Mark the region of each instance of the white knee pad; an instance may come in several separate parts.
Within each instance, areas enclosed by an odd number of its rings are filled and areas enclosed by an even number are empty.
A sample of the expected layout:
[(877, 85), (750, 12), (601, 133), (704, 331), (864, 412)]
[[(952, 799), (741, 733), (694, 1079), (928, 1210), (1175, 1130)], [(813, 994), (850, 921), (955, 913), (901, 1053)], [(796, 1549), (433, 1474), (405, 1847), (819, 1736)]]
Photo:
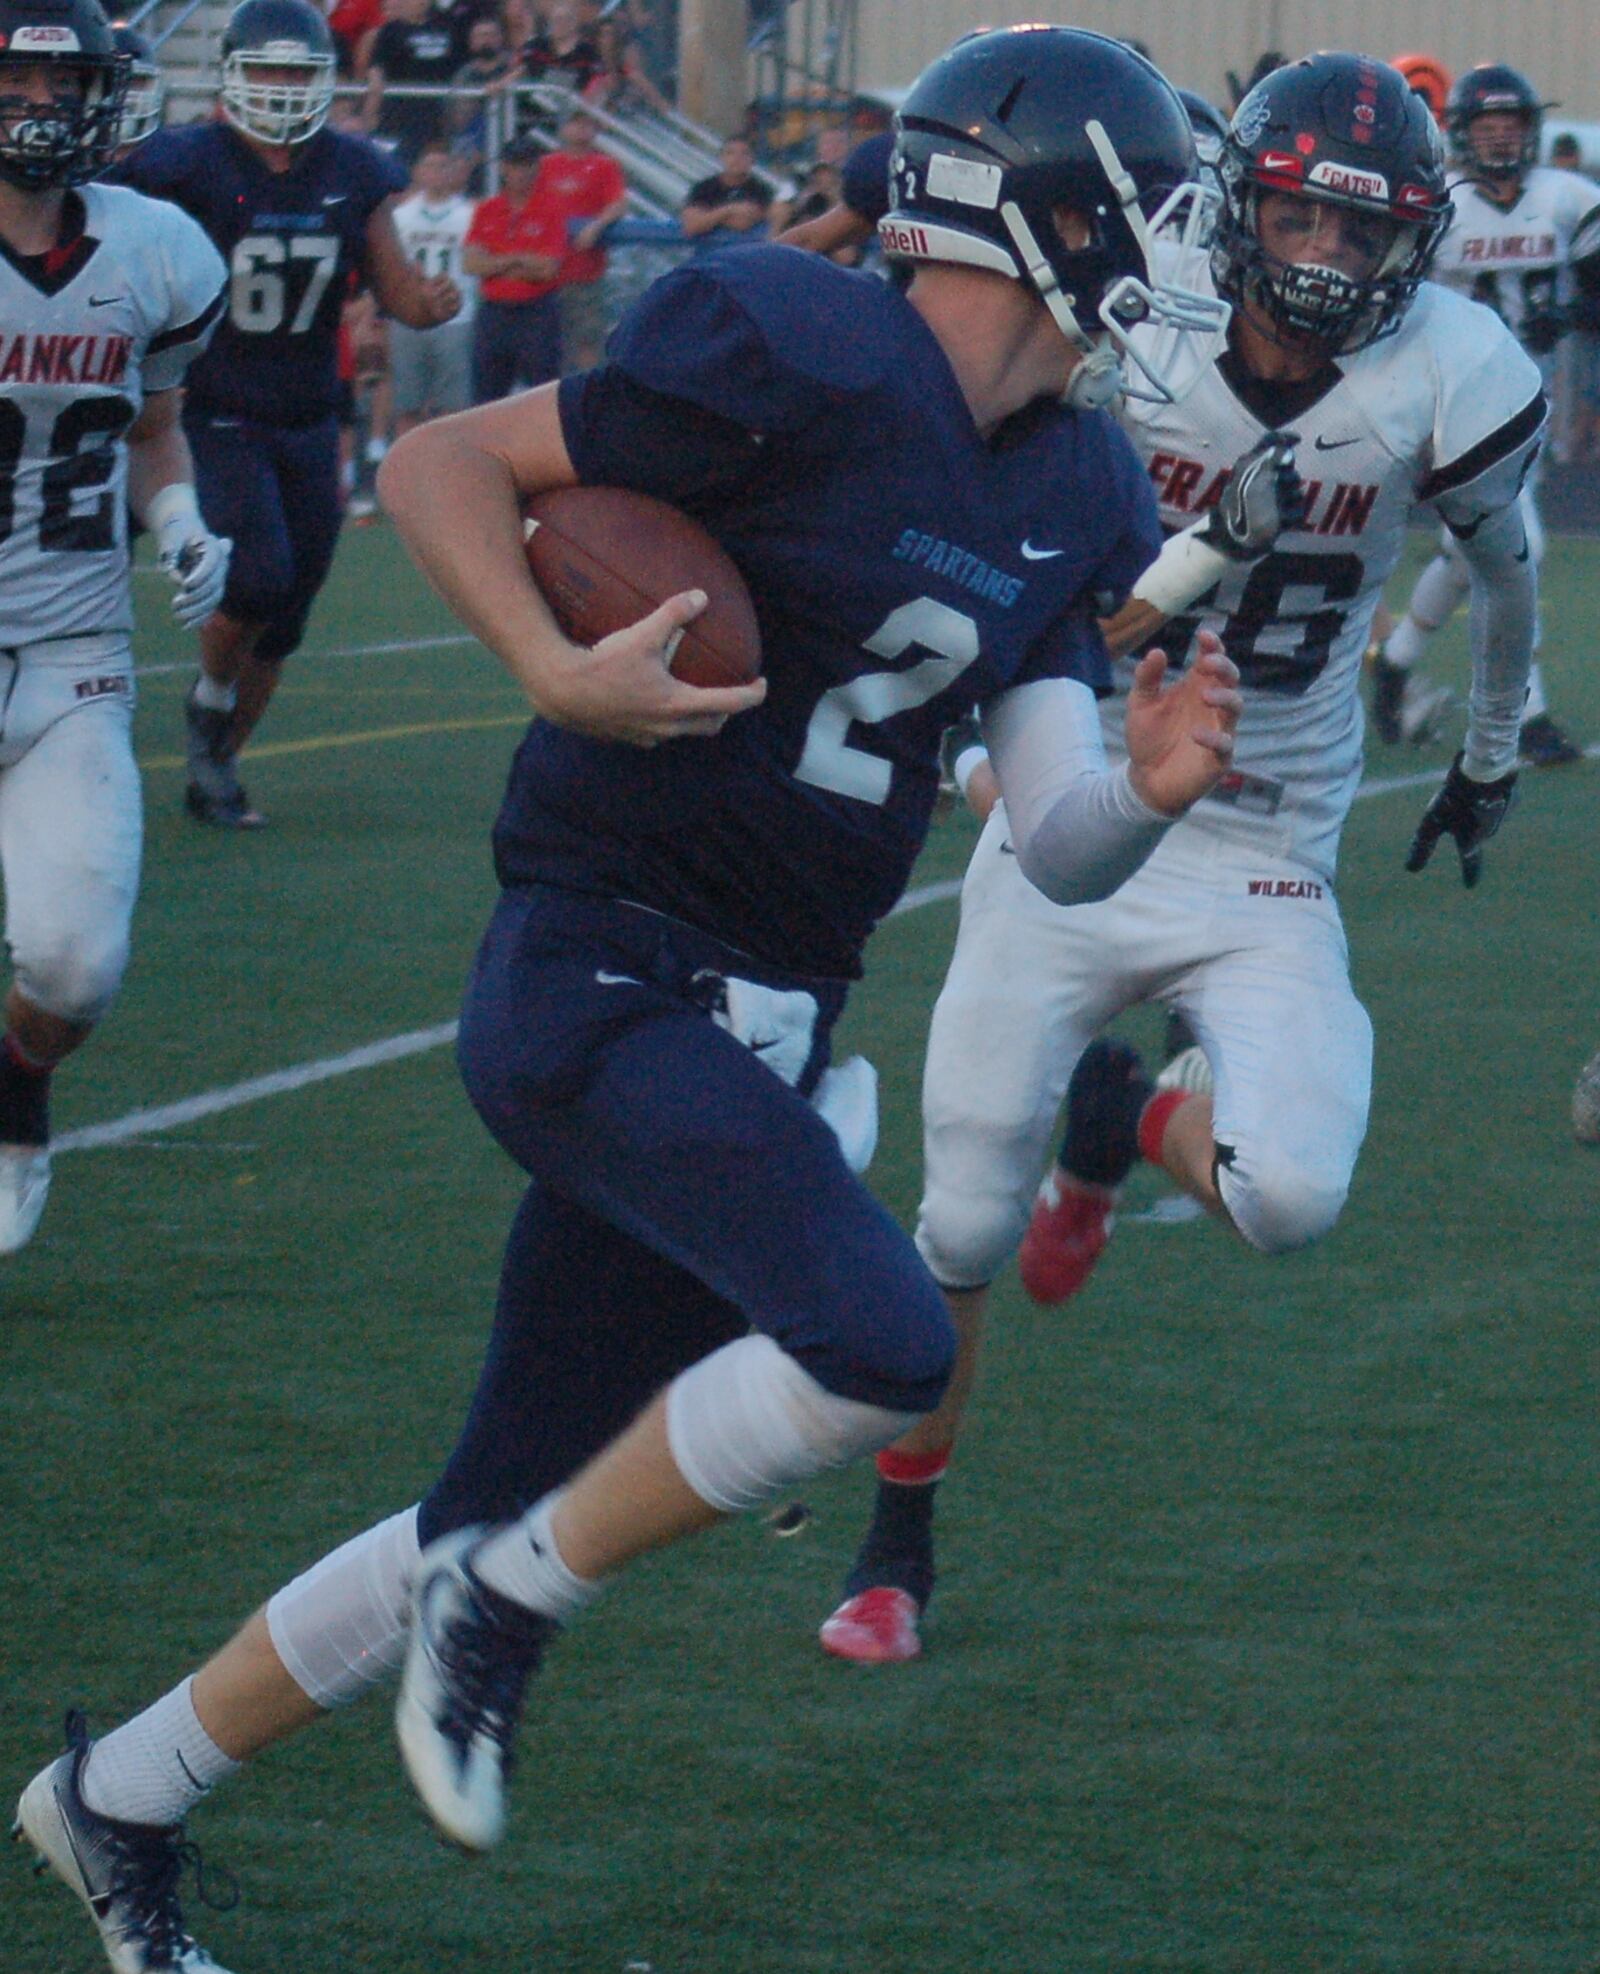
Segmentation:
[(1231, 1220), (1244, 1238), (1256, 1251), (1271, 1255), (1286, 1254), (1311, 1245), (1332, 1230), (1342, 1210), (1349, 1187), (1349, 1173), (1274, 1158), (1270, 1173), (1256, 1173), (1240, 1162), (1218, 1165), (1217, 1187)]
[(420, 1550), (416, 1531), (417, 1509), (414, 1505), (354, 1537), (279, 1590), (267, 1604), (266, 1619), (273, 1644), (288, 1673), (315, 1704), (329, 1710), (347, 1704), (399, 1667), (404, 1655), (409, 1585)]
[(1027, 1225), (1035, 1185), (1032, 1179), (1023, 1189), (961, 1191), (932, 1181), (920, 1205), (914, 1242), (939, 1286), (953, 1291), (987, 1287), (1017, 1250)]
[(31, 950), (25, 942), (14, 949), (14, 975), (17, 988), (33, 1005), (62, 1020), (93, 1025), (106, 1013), (120, 988), (129, 957), (130, 944), (125, 927), (83, 928), (71, 942), (64, 942), (54, 949)]
[(689, 1487), (712, 1507), (732, 1514), (760, 1505), (786, 1487), (885, 1446), (902, 1434), (918, 1416), (832, 1395), (768, 1337), (753, 1333), (711, 1353), (677, 1377), (668, 1390), (667, 1425), (672, 1456)]

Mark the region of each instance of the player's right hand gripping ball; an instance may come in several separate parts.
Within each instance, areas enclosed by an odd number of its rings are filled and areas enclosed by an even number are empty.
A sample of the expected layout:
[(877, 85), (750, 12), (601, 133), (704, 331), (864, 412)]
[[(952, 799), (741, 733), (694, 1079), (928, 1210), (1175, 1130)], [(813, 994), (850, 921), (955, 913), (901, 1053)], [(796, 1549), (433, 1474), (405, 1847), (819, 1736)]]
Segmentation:
[(669, 662), (673, 677), (693, 686), (710, 687), (745, 685), (760, 676), (760, 635), (753, 602), (737, 566), (711, 535), (694, 520), (662, 501), (635, 492), (600, 486), (573, 486), (537, 495), (525, 504), (525, 548), (532, 577), (566, 635), (579, 645), (591, 646), (647, 616), (674, 595), (699, 588), (708, 598), (707, 608), (680, 632)]
[(1600, 1146), (1600, 1052), (1586, 1063), (1576, 1079), (1571, 1098), (1571, 1121), (1575, 1138), (1582, 1144)]
[(1476, 886), (1481, 875), (1482, 845), (1496, 833), (1512, 804), (1517, 780), (1516, 769), (1491, 782), (1477, 782), (1464, 773), (1463, 756), (1458, 753), (1448, 772), (1445, 783), (1425, 809), (1404, 864), (1407, 872), (1418, 872), (1426, 866), (1442, 834), (1453, 837), (1460, 857), (1462, 881), (1467, 889)]

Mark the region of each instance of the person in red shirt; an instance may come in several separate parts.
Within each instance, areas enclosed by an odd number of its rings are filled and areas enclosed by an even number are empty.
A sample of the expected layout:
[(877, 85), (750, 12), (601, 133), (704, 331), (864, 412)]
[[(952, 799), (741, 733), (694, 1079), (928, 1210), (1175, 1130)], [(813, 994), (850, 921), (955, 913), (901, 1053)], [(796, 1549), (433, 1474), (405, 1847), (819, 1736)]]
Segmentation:
[(559, 273), (559, 300), (564, 368), (588, 369), (598, 361), (606, 327), (602, 281), (607, 259), (599, 243), (605, 230), (626, 211), (628, 200), (625, 178), (617, 161), (597, 148), (598, 122), (588, 111), (574, 107), (560, 125), (560, 147), (542, 158), (534, 183), (533, 200), (560, 215), (568, 246)]
[(475, 320), (472, 363), (474, 403), (484, 403), (559, 377), (561, 365), (561, 328), (557, 277), (567, 250), (564, 214), (534, 194), (540, 148), (531, 138), (517, 138), (508, 143), (501, 156), (503, 190), (479, 203), (466, 236), (462, 257), (463, 271), (480, 280), (480, 303)]

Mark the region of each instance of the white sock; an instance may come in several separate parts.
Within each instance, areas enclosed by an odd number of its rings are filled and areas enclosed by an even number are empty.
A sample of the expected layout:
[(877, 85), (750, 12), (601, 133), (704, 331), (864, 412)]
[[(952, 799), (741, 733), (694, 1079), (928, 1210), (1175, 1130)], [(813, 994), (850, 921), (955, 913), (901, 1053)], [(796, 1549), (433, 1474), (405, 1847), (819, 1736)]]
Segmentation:
[(553, 1509), (561, 1494), (554, 1492), (544, 1497), (522, 1518), (484, 1543), (473, 1559), (473, 1570), (485, 1584), (511, 1599), (564, 1625), (598, 1596), (601, 1584), (575, 1575), (561, 1557), (552, 1528)]
[(1421, 656), (1430, 633), (1421, 629), (1408, 612), (1396, 624), (1382, 647), (1382, 655), (1388, 663), (1404, 670), (1410, 670)]
[(205, 709), (222, 712), (230, 712), (235, 709), (237, 698), (236, 688), (233, 684), (217, 681), (201, 670), (197, 676), (193, 689), (193, 697), (196, 704)]
[(134, 1824), (169, 1826), (176, 1823), (219, 1782), (234, 1774), (241, 1765), (221, 1752), (201, 1724), (192, 1703), (192, 1677), (111, 1734), (95, 1742), (81, 1773), (81, 1789), (89, 1807), (100, 1814)]

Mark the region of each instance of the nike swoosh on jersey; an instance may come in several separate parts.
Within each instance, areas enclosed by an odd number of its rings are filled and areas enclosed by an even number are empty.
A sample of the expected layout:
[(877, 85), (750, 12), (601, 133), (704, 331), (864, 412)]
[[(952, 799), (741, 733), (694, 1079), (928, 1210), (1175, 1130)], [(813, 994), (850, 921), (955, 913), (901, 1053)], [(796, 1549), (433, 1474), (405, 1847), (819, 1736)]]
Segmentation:
[(1063, 548), (1047, 549), (1036, 548), (1026, 539), (1021, 546), (1021, 554), (1025, 560), (1038, 561), (1057, 558), (1066, 552)]
[(1319, 434), (1314, 441), (1315, 449), (1323, 452), (1343, 448), (1360, 442), (1360, 435), (1333, 441), (1329, 441)]
[(603, 970), (597, 970), (594, 977), (598, 984), (608, 985), (613, 984), (643, 985), (644, 983), (635, 977), (611, 973)]
[(88, 298), (88, 306), (96, 308), (115, 305), (122, 298), (116, 295), (106, 297), (96, 297), (92, 296)]

